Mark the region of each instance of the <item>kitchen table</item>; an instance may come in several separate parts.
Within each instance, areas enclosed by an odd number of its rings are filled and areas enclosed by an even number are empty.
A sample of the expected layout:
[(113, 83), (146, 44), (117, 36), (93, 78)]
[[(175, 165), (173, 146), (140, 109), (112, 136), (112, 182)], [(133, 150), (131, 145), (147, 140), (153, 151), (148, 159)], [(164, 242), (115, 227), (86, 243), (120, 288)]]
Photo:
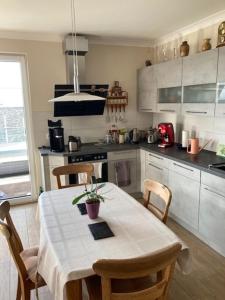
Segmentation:
[[(46, 282), (55, 300), (70, 299), (82, 299), (81, 279), (95, 274), (92, 268), (93, 263), (99, 259), (123, 259), (141, 256), (163, 248), (177, 241), (182, 243), (182, 250), (178, 259), (178, 264), (183, 272), (189, 272), (191, 264), (189, 249), (186, 246), (172, 231), (136, 200), (112, 183), (107, 183), (99, 192), (107, 197), (105, 202), (101, 204), (100, 209), (99, 218), (91, 221), (87, 215), (81, 215), (76, 205), (72, 207), (72, 201), (73, 197), (78, 195), (84, 190), (83, 186), (69, 188), (45, 192), (40, 195), (38, 203), (40, 226), (40, 245), (39, 252), (38, 271)], [(95, 241), (89, 229), (88, 224), (99, 222), (106, 221), (113, 232), (115, 236)]]

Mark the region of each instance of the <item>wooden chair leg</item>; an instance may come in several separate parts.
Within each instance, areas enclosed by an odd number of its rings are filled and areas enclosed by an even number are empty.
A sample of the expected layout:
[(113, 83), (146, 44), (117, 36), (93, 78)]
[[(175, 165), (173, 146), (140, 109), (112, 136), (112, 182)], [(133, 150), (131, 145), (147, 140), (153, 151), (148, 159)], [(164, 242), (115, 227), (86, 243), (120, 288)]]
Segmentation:
[(67, 294), (67, 299), (70, 300), (82, 300), (82, 284), (81, 280), (73, 280), (75, 281), (71, 281), (67, 282), (66, 286)]
[(16, 300), (21, 300), (21, 290), (20, 279), (18, 275), (18, 277), (17, 292), (16, 296)]
[(25, 286), (22, 286), (21, 288), (22, 300), (30, 300), (30, 296), (32, 296), (30, 294), (31, 292), (29, 288)]

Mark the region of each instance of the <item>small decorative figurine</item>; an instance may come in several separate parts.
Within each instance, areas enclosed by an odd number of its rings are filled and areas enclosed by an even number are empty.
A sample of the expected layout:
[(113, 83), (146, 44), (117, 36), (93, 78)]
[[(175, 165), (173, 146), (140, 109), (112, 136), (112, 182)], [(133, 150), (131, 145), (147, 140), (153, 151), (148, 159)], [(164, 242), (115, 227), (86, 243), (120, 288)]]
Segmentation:
[(204, 51), (210, 50), (212, 47), (212, 46), (210, 42), (211, 39), (209, 38), (207, 38), (203, 40), (203, 42), (201, 50)]
[(146, 68), (147, 67), (152, 65), (151, 61), (150, 60), (146, 60), (145, 63)]
[(190, 47), (187, 41), (183, 41), (180, 47), (180, 55), (181, 57), (188, 56)]

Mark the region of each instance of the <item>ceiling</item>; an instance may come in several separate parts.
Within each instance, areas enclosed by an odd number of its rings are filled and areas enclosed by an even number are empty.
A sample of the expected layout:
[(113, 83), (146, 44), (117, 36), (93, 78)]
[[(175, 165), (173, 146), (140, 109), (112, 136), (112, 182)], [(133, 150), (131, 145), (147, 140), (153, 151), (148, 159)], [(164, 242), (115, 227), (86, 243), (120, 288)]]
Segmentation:
[[(105, 37), (127, 39), (144, 39), (149, 40), (158, 38), (209, 16), (225, 9), (225, 0), (123, 0), (76, 0), (77, 16), (77, 27), (79, 33), (100, 37)], [(33, 32), (63, 35), (71, 31), (70, 0), (0, 0), (0, 31)]]

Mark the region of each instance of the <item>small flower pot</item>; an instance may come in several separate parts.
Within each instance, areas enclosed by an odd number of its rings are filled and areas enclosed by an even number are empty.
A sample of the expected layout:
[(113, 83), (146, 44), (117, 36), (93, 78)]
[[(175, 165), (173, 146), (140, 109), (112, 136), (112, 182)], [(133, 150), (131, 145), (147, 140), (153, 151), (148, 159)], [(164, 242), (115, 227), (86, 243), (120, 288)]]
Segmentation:
[(90, 219), (94, 219), (98, 218), (99, 211), (100, 205), (100, 201), (96, 201), (96, 200), (92, 202), (91, 201), (90, 199), (89, 202), (86, 202), (86, 207), (88, 215)]

